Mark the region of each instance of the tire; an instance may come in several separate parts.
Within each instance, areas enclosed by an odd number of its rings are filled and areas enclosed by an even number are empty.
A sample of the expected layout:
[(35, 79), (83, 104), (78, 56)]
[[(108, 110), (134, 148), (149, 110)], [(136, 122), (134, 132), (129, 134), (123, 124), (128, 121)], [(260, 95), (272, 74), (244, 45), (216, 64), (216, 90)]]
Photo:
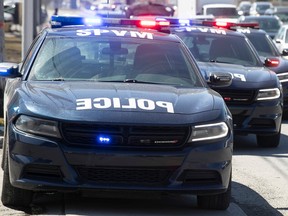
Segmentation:
[(260, 147), (270, 148), (274, 148), (278, 147), (279, 143), (280, 145), (281, 129), (277, 134), (273, 135), (257, 135), (257, 145)]
[(18, 188), (12, 186), (10, 182), (10, 177), (8, 165), (8, 161), (7, 158), (4, 164), (3, 183), (1, 200), (4, 206), (12, 207), (10, 206), (21, 208), (21, 207), (26, 208), (31, 204), (33, 196), (33, 192), (31, 191)]
[(231, 198), (231, 180), (230, 180), (228, 188), (226, 192), (220, 194), (212, 195), (198, 195), (197, 198), (198, 207), (204, 209), (224, 210), (225, 210), (229, 207)]

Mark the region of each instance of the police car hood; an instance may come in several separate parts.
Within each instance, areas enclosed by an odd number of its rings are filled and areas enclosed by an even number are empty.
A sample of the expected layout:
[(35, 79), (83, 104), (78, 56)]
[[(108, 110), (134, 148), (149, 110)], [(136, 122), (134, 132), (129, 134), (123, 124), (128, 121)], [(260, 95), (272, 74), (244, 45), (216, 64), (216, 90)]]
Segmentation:
[[(82, 82), (61, 82), (57, 83), (53, 82), (33, 82), (22, 84), (23, 92), (23, 97), (22, 106), (25, 112), (35, 115), (48, 116), (54, 118), (64, 119), (68, 120), (72, 119), (83, 120), (99, 120), (112, 115), (116, 118), (120, 118), (126, 116), (128, 119), (129, 113), (140, 113), (149, 118), (149, 114), (154, 114), (154, 117), (161, 117), (161, 114), (165, 115), (176, 114), (185, 115), (203, 113), (213, 110), (222, 110), (220, 96), (208, 88), (178, 88), (171, 86), (134, 83), (116, 83)], [(132, 116), (130, 115), (130, 121), (132, 121)], [(133, 114), (134, 118), (137, 115)]]
[(233, 77), (232, 83), (231, 87), (240, 87), (245, 88), (245, 87), (249, 88), (253, 87), (258, 88), (258, 86), (263, 86), (263, 83), (267, 83), (271, 82), (272, 78), (274, 72), (273, 72), (267, 68), (263, 67), (244, 67), (246, 66), (232, 64), (218, 63), (210, 62), (212, 63), (203, 62), (199, 62), (199, 66), (202, 74), (205, 78), (207, 81), (209, 76), (209, 75), (214, 72), (225, 72), (230, 73)]

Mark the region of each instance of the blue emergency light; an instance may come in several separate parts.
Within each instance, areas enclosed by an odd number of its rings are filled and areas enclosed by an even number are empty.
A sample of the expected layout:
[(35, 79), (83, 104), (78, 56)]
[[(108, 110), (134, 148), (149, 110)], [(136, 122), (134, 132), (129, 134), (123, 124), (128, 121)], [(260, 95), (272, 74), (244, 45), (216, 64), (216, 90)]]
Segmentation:
[(109, 135), (100, 135), (98, 136), (97, 137), (97, 143), (102, 144), (106, 144), (104, 145), (108, 144), (111, 144), (112, 139), (111, 138)]
[(102, 19), (97, 17), (93, 18), (86, 18), (78, 16), (59, 16), (55, 15), (51, 17), (51, 24), (52, 28), (60, 28), (65, 26), (69, 26), (86, 25), (100, 26), (103, 25), (103, 21)]

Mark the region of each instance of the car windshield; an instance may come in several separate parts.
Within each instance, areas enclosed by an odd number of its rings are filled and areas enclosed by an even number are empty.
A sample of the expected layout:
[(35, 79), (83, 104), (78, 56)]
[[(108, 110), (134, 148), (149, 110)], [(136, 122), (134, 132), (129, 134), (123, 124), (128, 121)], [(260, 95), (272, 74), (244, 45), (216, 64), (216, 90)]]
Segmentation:
[(288, 22), (288, 11), (284, 11), (286, 12), (280, 12), (274, 13), (274, 15), (278, 16), (281, 21), (285, 23), (286, 22)]
[(188, 87), (200, 85), (199, 77), (195, 74), (195, 66), (191, 62), (183, 51), (183, 47), (178, 43), (171, 42), (169, 43), (159, 41), (145, 40), (121, 39), (86, 37), (51, 37), (46, 39), (35, 60), (27, 80), (50, 81), (48, 80), (61, 81), (75, 81), (84, 80), (98, 82), (119, 82), (152, 83), (179, 86), (188, 86)]
[(246, 66), (258, 66), (258, 61), (253, 51), (247, 42), (244, 37), (237, 37), (225, 35), (213, 34), (206, 33), (200, 32), (179, 32), (175, 34), (177, 34), (184, 42), (188, 47), (197, 61), (204, 62), (218, 62), (232, 64), (236, 64)]
[(252, 43), (253, 45), (256, 49), (259, 55), (262, 56), (266, 57), (269, 56), (279, 56), (279, 52), (278, 54), (277, 49), (274, 45), (272, 41), (270, 41), (269, 36), (267, 37), (266, 35), (262, 34), (248, 34), (246, 35)]
[(259, 11), (264, 11), (270, 8), (271, 6), (268, 4), (260, 4), (262, 5), (257, 5), (256, 10)]
[(243, 21), (244, 22), (258, 22), (259, 24), (260, 29), (262, 29), (269, 32), (277, 32), (279, 29), (281, 25), (281, 23), (276, 18), (274, 19), (273, 17), (265, 19), (260, 17), (256, 18), (248, 18)]
[(217, 17), (238, 17), (238, 13), (236, 9), (237, 8), (232, 8), (222, 7), (224, 8), (218, 7), (220, 8), (207, 8), (207, 14), (211, 14)]

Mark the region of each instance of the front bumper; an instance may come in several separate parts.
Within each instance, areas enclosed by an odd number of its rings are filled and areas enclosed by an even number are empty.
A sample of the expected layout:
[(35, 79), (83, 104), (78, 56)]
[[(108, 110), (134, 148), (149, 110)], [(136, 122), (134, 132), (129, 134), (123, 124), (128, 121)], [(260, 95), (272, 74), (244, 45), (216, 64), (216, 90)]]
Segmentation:
[(177, 192), (195, 194), (209, 194), (225, 192), (227, 190), (231, 174), (232, 162), (233, 137), (231, 134), (228, 138), (205, 144), (196, 144), (193, 146), (188, 146), (175, 150), (131, 150), (98, 149), (71, 147), (67, 146), (60, 142), (53, 141), (45, 138), (20, 133), (14, 127), (9, 137), (9, 158), (10, 181), (13, 186), (34, 191), (73, 191), (96, 190), (117, 190), (144, 191)]
[(235, 134), (254, 134), (258, 135), (265, 134), (265, 135), (270, 134), (275, 134), (279, 132), (281, 127), (283, 110), (282, 100), (273, 100), (269, 101), (259, 101), (252, 104), (244, 105), (227, 105), (233, 117), (233, 126)]

